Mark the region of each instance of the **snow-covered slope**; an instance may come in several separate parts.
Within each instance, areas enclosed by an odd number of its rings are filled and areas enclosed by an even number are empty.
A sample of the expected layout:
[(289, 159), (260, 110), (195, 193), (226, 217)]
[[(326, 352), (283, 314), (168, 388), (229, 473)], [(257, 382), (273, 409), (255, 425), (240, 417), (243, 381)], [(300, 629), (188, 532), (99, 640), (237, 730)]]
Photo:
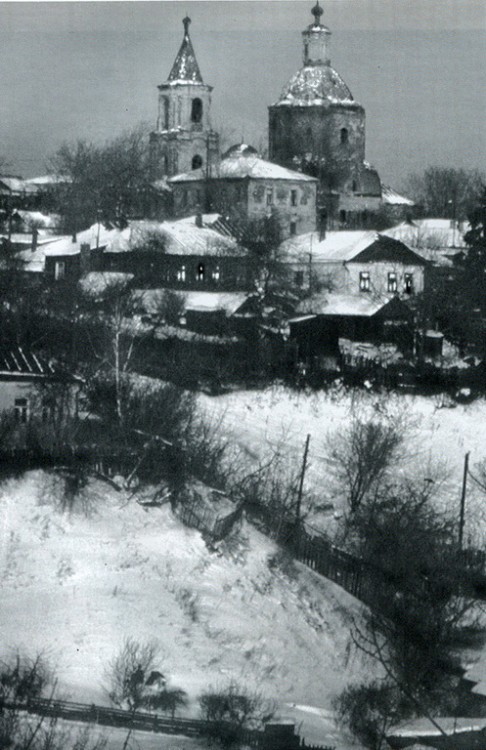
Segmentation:
[(104, 703), (103, 668), (127, 637), (158, 640), (162, 654), (160, 667), (172, 685), (184, 688), (192, 699), (192, 713), (196, 712), (195, 696), (210, 685), (223, 685), (232, 678), (280, 701), (284, 714), (304, 719), (303, 734), (313, 741), (332, 741), (333, 730), (329, 718), (332, 697), (349, 681), (364, 678), (365, 667), (350, 648), (349, 636), (351, 617), (359, 615), (359, 604), (338, 587), (321, 579), (300, 565), (279, 562), (276, 546), (246, 523), (233, 543), (218, 553), (208, 551), (199, 533), (183, 527), (168, 508), (142, 508), (135, 500), (98, 481), (88, 485), (74, 512), (61, 512), (62, 491), (58, 477), (38, 471), (0, 484), (0, 506), (2, 603), (0, 613), (0, 635), (2, 650), (19, 647), (31, 653), (44, 650), (56, 666), (61, 694), (76, 700)]

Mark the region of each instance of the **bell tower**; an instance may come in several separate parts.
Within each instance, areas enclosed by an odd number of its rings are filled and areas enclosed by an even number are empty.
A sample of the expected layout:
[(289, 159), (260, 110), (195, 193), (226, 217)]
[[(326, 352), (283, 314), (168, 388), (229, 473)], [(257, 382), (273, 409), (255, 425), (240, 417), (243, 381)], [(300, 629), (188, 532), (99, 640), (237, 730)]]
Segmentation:
[(212, 87), (204, 83), (194, 51), (189, 32), (190, 18), (186, 16), (183, 20), (184, 34), (180, 48), (166, 82), (158, 86), (159, 91), (158, 114), (156, 129), (150, 136), (150, 155), (153, 180), (159, 179), (201, 168), (206, 169), (210, 173), (219, 156), (219, 136), (211, 129), (210, 120), (211, 95)]

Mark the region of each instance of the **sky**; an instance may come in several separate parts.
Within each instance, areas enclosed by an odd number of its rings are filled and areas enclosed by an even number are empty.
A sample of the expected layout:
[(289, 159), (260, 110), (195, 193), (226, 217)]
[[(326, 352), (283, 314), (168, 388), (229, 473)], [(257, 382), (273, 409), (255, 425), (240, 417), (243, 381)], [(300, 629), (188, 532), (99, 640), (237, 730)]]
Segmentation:
[[(267, 106), (277, 100), (288, 78), (302, 66), (301, 31), (311, 22), (314, 0), (166, 0), (113, 2), (0, 2), (0, 154), (10, 162), (9, 172), (28, 177), (46, 173), (49, 158), (61, 144), (82, 138), (100, 143), (143, 122), (154, 128), (157, 115), (157, 85), (166, 80), (182, 39), (182, 18), (188, 13), (192, 20), (190, 32), (204, 81), (213, 86), (212, 127), (222, 130), (227, 144), (244, 140), (258, 147), (266, 144)], [(486, 169), (486, 0), (322, 0), (323, 21), (332, 31), (331, 61), (367, 112), (367, 159), (378, 168), (384, 182), (400, 189), (407, 175), (431, 165)]]

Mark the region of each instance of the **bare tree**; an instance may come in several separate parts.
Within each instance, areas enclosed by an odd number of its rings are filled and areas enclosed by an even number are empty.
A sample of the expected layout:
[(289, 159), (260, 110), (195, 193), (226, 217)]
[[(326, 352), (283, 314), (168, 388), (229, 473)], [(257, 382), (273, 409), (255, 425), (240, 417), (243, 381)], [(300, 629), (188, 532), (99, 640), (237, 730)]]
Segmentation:
[(109, 663), (105, 671), (105, 680), (109, 698), (116, 705), (134, 711), (145, 703), (146, 697), (146, 684), (151, 672), (155, 670), (160, 656), (160, 651), (156, 642), (152, 641), (144, 642), (129, 637), (124, 640), (121, 648)]
[(423, 207), (424, 212), (427, 216), (447, 218), (458, 220), (466, 218), (470, 210), (479, 197), (481, 185), (486, 177), (477, 170), (468, 170), (450, 167), (429, 166), (421, 173), (410, 175), (408, 179), (408, 189), (415, 202)]
[(327, 462), (340, 490), (345, 494), (349, 509), (353, 513), (357, 511), (367, 496), (376, 492), (385, 478), (391, 466), (397, 461), (404, 443), (404, 431), (398, 422), (354, 415), (348, 428), (330, 435), (327, 441)]

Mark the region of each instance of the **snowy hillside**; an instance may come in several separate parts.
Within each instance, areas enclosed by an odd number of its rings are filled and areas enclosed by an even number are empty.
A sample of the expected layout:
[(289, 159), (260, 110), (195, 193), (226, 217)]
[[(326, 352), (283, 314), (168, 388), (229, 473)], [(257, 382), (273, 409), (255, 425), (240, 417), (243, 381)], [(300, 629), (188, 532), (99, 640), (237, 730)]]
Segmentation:
[(103, 686), (103, 668), (126, 636), (159, 641), (163, 656), (160, 666), (172, 686), (184, 688), (192, 699), (190, 712), (196, 713), (195, 696), (210, 685), (223, 685), (233, 678), (280, 701), (283, 715), (305, 721), (301, 732), (311, 741), (333, 741), (334, 730), (328, 720), (331, 699), (347, 682), (364, 678), (365, 667), (349, 646), (350, 618), (359, 614), (359, 604), (334, 584), (322, 580), (300, 565), (279, 562), (276, 546), (246, 523), (233, 544), (218, 553), (208, 551), (199, 533), (183, 527), (167, 507), (149, 509), (100, 482), (92, 482), (84, 491), (78, 510), (62, 513), (60, 479), (39, 471), (0, 484), (0, 504), (2, 605), (0, 615), (0, 637), (3, 650), (18, 647), (32, 653), (43, 649), (56, 667), (62, 696), (89, 702), (106, 702)]
[[(199, 396), (199, 404), (215, 423), (221, 422), (228, 436), (243, 448), (250, 461), (277, 451), (287, 456), (290, 462), (300, 465), (307, 433), (311, 435), (307, 481), (309, 488), (318, 493), (321, 502), (332, 501), (336, 509), (340, 508), (340, 498), (332, 495), (326, 456), (326, 437), (347, 427), (354, 409), (362, 414), (389, 415), (408, 427), (408, 437), (406, 448), (409, 458), (396, 470), (424, 478), (431, 472), (444, 478), (440, 496), (445, 507), (454, 514), (458, 509), (462, 481), (464, 454), (471, 451), (471, 467), (486, 458), (486, 401), (479, 400), (467, 405), (452, 404), (443, 397), (424, 397), (401, 394), (386, 394), (382, 396), (362, 391), (343, 391), (335, 389), (328, 392), (296, 391), (278, 385), (264, 390), (240, 391), (219, 397)], [(465, 538), (470, 537), (473, 544), (481, 546), (486, 542), (486, 507), (484, 495), (470, 479), (467, 496)]]

